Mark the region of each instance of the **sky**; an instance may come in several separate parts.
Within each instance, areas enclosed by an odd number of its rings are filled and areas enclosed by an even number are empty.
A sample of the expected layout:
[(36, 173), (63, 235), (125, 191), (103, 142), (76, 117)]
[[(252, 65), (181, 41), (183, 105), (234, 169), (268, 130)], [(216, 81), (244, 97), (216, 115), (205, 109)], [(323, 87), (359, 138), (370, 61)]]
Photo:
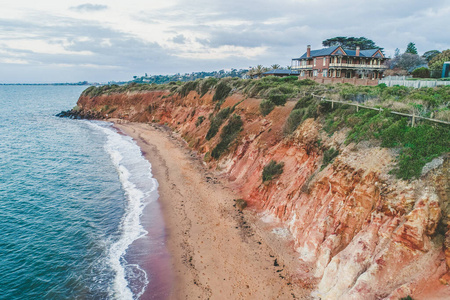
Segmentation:
[(90, 81), (101, 82), (131, 80), (133, 76), (184, 73), (236, 68), (241, 69), (260, 64), (266, 66), (276, 64), (287, 66), (291, 64), (291, 59), (302, 55), (309, 43), (313, 49), (319, 49), (323, 40), (337, 36), (363, 36), (372, 40), (379, 46), (384, 48), (386, 56), (393, 56), (396, 47), (403, 52), (409, 42), (414, 42), (420, 55), (429, 50), (445, 50), (450, 48), (450, 36), (447, 32), (450, 16), (450, 0), (419, 1), (411, 0), (340, 0), (246, 0), (157, 0), (136, 1), (96, 0), (79, 1), (73, 0), (0, 0), (0, 83), (37, 83)]

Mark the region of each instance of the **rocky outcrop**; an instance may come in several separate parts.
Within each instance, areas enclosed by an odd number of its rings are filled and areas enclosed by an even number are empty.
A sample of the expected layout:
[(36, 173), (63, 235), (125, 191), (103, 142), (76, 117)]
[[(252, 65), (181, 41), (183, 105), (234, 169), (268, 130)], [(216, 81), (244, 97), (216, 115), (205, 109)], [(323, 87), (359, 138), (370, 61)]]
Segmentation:
[[(259, 111), (260, 100), (235, 94), (227, 98), (221, 108), (235, 106), (234, 112), (243, 119), (244, 127), (237, 139), (219, 160), (210, 159), (210, 153), (220, 138), (218, 134), (210, 140), (204, 139), (211, 123), (209, 115), (218, 113), (209, 92), (201, 98), (195, 91), (184, 97), (164, 91), (116, 94), (93, 97), (81, 96), (77, 104), (81, 114), (103, 118), (118, 118), (133, 121), (166, 124), (181, 135), (193, 149), (203, 156), (208, 165), (227, 177), (230, 183), (254, 209), (270, 214), (282, 221), (293, 235), (298, 258), (304, 267), (299, 270), (299, 276), (317, 278), (315, 297), (322, 299), (397, 299), (408, 295), (422, 299), (449, 296), (450, 242), (449, 197), (449, 157), (444, 157), (438, 167), (434, 166), (419, 180), (408, 182), (395, 179), (389, 173), (394, 157), (392, 151), (372, 143), (344, 144), (345, 131), (338, 132), (330, 137), (323, 132), (319, 121), (308, 119), (290, 136), (283, 137), (283, 126), (295, 103), (290, 101), (284, 106), (275, 108), (268, 116), (262, 117)], [(272, 160), (285, 162), (283, 174), (269, 183), (262, 183), (261, 174), (264, 166)], [(339, 156), (328, 166), (322, 166), (323, 150), (330, 147), (339, 149)]]

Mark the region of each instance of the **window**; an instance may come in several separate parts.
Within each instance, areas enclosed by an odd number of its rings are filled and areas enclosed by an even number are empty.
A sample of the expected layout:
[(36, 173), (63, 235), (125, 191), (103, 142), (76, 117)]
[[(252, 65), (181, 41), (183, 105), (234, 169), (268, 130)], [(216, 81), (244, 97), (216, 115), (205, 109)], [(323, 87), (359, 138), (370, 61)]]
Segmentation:
[(305, 71), (301, 71), (301, 72), (300, 76), (303, 77), (305, 76)]
[(352, 64), (353, 62), (353, 60), (352, 59), (348, 59), (348, 64)]
[(341, 76), (341, 72), (342, 71), (338, 70), (336, 72), (336, 77), (340, 78)]
[(323, 66), (326, 66), (327, 58), (325, 57), (323, 57)]
[(318, 74), (318, 70), (313, 70), (313, 75), (315, 78)]
[(327, 77), (327, 69), (323, 69), (323, 76), (324, 78)]
[(316, 66), (316, 58), (314, 58), (313, 65)]

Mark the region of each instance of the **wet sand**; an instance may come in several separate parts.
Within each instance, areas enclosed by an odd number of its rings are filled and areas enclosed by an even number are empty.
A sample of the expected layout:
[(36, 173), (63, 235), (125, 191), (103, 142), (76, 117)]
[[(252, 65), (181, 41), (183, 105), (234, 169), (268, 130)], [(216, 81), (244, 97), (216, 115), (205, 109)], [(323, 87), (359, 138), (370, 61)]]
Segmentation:
[[(276, 239), (270, 242), (270, 235), (265, 235), (261, 226), (257, 226), (258, 218), (250, 211), (241, 212), (236, 208), (234, 200), (238, 198), (227, 185), (225, 180), (221, 180), (215, 177), (213, 172), (207, 169), (195, 153), (189, 150), (181, 138), (164, 127), (140, 123), (129, 123), (116, 120), (115, 126), (135, 139), (152, 166), (152, 172), (159, 184), (159, 202), (161, 206), (167, 235), (166, 244), (170, 254), (172, 284), (169, 294), (169, 299), (308, 299), (309, 291), (299, 285), (297, 280), (290, 275), (295, 263), (293, 259), (294, 255), (286, 255), (287, 250), (281, 253), (276, 249), (287, 248), (288, 241), (280, 242)], [(153, 299), (147, 292), (142, 299)]]

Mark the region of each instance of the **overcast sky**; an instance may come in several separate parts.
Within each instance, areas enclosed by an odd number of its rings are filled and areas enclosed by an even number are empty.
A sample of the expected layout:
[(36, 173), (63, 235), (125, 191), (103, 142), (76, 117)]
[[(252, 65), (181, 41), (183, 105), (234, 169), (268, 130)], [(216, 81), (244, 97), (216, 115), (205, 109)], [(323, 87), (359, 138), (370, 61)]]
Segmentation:
[(273, 64), (290, 65), (292, 57), (300, 57), (306, 50), (306, 45), (311, 44), (313, 49), (321, 48), (322, 40), (337, 36), (363, 36), (373, 40), (379, 46), (385, 48), (386, 56), (392, 56), (396, 47), (404, 51), (408, 42), (414, 42), (420, 54), (428, 50), (444, 50), (450, 48), (450, 36), (448, 32), (450, 16), (450, 0), (419, 1), (411, 0), (380, 0), (376, 1), (360, 0), (267, 0), (263, 1), (239, 0), (167, 0), (127, 1), (101, 0), (89, 2), (70, 0), (2, 0), (0, 7), (0, 83), (31, 82), (76, 82), (84, 80), (102, 82), (113, 80), (130, 80), (133, 75), (185, 73), (235, 68), (246, 68), (260, 64), (267, 66)]

